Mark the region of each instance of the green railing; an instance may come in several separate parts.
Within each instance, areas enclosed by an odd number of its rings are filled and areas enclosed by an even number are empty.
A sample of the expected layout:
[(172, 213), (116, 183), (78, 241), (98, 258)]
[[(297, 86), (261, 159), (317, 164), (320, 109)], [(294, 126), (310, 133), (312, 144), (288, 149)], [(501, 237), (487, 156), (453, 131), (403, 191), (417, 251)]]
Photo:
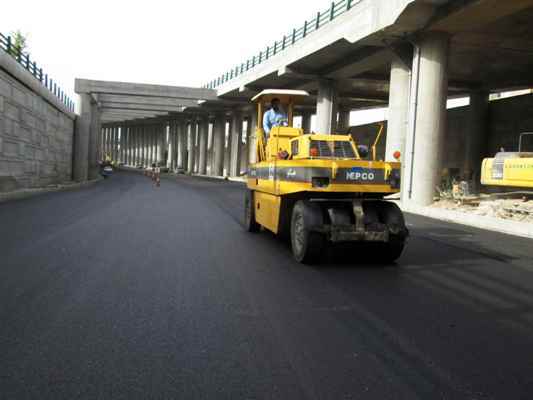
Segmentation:
[(274, 42), (273, 46), (269, 46), (263, 51), (249, 59), (205, 85), (204, 88), (214, 89), (247, 72), (288, 48), (292, 46), (297, 42), (304, 39), (310, 34), (316, 31), (347, 12), (356, 4), (363, 0), (340, 0), (332, 2), (330, 7), (323, 12), (318, 12), (312, 19), (304, 21), (304, 25), (297, 29), (293, 29), (289, 34), (284, 35), (282, 39)]
[(0, 32), (0, 49), (10, 55), (27, 70), (63, 103), (69, 111), (74, 112), (75, 104), (53, 80), (54, 79), (49, 78), (48, 74), (44, 73), (42, 68), (37, 65), (35, 61), (31, 60), (29, 53), (24, 52), (12, 42), (12, 38), (9, 36), (5, 36)]

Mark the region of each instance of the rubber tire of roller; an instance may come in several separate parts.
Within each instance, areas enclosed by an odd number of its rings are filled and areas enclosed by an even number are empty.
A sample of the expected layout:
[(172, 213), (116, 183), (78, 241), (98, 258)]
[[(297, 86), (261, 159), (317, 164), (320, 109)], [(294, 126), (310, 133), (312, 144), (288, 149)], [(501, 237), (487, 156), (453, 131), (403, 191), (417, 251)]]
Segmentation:
[(294, 258), (300, 263), (305, 264), (314, 264), (319, 262), (323, 253), (324, 248), (326, 244), (326, 239), (324, 235), (318, 232), (313, 231), (313, 228), (320, 227), (324, 224), (322, 212), (318, 205), (308, 201), (299, 200), (295, 205), (292, 211), (291, 220), (291, 243)]
[[(386, 263), (394, 263), (402, 254), (405, 247), (406, 237), (391, 234), (389, 242), (382, 245), (383, 249), (378, 256), (380, 261)], [(395, 203), (387, 202), (381, 202), (381, 207), (380, 214), (383, 221), (388, 226), (392, 224), (399, 226), (407, 232), (407, 228), (405, 224), (405, 220), (402, 211)]]
[(245, 195), (244, 214), (244, 224), (246, 231), (253, 233), (260, 231), (260, 225), (256, 222), (255, 215), (255, 211), (254, 192), (251, 190), (247, 190)]

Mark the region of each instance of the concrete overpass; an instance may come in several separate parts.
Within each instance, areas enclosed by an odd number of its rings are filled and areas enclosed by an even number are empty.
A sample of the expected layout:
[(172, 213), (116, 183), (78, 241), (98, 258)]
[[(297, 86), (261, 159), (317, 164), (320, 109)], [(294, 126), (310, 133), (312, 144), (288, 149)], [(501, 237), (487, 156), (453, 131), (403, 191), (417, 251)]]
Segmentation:
[(236, 176), (244, 172), (247, 160), (253, 153), (256, 118), (248, 100), (264, 88), (304, 89), (312, 93), (312, 101), (299, 107), (303, 129), (310, 130), (311, 115), (316, 114), (316, 132), (323, 133), (348, 130), (350, 111), (378, 106), (389, 106), (388, 132), (385, 158), (390, 159), (397, 149), (403, 153), (403, 200), (420, 206), (431, 203), (438, 183), (442, 153), (446, 148), (443, 138), (446, 127), (446, 102), (449, 97), (470, 96), (469, 134), (465, 137), (463, 175), (477, 177), (481, 159), (485, 154), (488, 98), (490, 93), (533, 86), (533, 0), (466, 0), (461, 2), (445, 0), (340, 0), (271, 46), (200, 89), (80, 80), (76, 81), (76, 91), (82, 98), (82, 110), (77, 137), (78, 165), (75, 169), (76, 179), (86, 179), (85, 165), (91, 165), (89, 176), (96, 174), (97, 150), (112, 154), (120, 162), (131, 165), (167, 162), (170, 168), (185, 170), (189, 173)]

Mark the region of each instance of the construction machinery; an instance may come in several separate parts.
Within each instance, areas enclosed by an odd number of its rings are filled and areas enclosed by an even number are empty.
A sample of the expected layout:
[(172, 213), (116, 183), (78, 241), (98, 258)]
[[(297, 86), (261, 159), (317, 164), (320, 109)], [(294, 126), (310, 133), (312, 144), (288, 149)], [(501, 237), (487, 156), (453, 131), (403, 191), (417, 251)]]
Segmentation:
[(309, 96), (305, 91), (280, 90), (265, 90), (252, 100), (257, 104), (258, 121), (262, 121), (266, 106), (277, 98), (287, 111), (285, 125), (273, 127), (267, 138), (260, 122), (256, 132), (256, 161), (250, 164), (247, 177), (247, 191), (245, 201), (245, 227), (250, 232), (257, 232), (261, 227), (280, 235), (290, 237), (294, 256), (297, 261), (304, 263), (318, 262), (328, 243), (349, 242), (359, 243), (352, 248), (358, 248), (366, 254), (354, 253), (354, 260), (369, 257), (378, 262), (393, 262), (401, 255), (409, 233), (402, 212), (395, 203), (383, 200), (385, 196), (398, 193), (400, 189), (400, 153), (395, 154), (399, 162), (386, 162), (376, 159), (376, 149), (384, 127), (381, 128), (371, 149), (358, 144), (352, 136), (331, 134), (331, 132), (309, 133), (293, 126), (295, 104)]
[(481, 179), (481, 183), (486, 186), (505, 187), (515, 189), (533, 190), (533, 145), (529, 151), (524, 150), (526, 139), (533, 138), (533, 132), (520, 133), (518, 152), (508, 152), (502, 151), (497, 153), (494, 158), (488, 158), (483, 160), (482, 164)]

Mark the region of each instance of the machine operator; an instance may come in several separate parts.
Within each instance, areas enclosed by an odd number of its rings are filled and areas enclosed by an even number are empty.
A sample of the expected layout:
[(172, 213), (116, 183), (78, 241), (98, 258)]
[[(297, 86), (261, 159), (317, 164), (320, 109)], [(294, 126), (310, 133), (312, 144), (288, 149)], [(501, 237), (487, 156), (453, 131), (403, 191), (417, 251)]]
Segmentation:
[(271, 108), (264, 114), (263, 121), (263, 127), (265, 134), (265, 140), (268, 140), (270, 132), (273, 127), (280, 126), (287, 126), (287, 116), (281, 108), (280, 104), (280, 100), (278, 98), (274, 98), (271, 102)]

